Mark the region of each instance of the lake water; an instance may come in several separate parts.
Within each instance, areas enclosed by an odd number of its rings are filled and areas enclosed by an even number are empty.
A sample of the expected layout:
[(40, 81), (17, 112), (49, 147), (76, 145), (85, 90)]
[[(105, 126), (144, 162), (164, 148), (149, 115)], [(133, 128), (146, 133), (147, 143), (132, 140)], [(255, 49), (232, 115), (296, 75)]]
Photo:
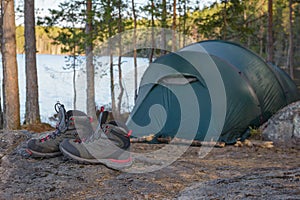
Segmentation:
[[(39, 85), (39, 100), (41, 120), (44, 122), (50, 123), (49, 118), (55, 113), (54, 108), (54, 104), (59, 101), (64, 104), (67, 110), (74, 108), (73, 101), (73, 69), (66, 69), (68, 62), (65, 56), (57, 55), (37, 55), (38, 87)], [(109, 68), (109, 57), (100, 57), (95, 63), (95, 100), (97, 106), (107, 105), (111, 103)], [(122, 81), (125, 88), (122, 107), (123, 111), (130, 111), (134, 104), (134, 79), (133, 72), (134, 68), (133, 63), (133, 58), (123, 56), (122, 61), (123, 77)], [(81, 57), (76, 68), (76, 92), (77, 94), (76, 109), (86, 111), (86, 78), (84, 57)], [(25, 83), (25, 55), (21, 54), (17, 56), (19, 74), (20, 106), (21, 121), (24, 121), (25, 109), (26, 86)], [(138, 58), (138, 84), (141, 77), (148, 65), (148, 59)], [(116, 92), (118, 92), (118, 75), (117, 66), (115, 66), (115, 81)], [(3, 80), (2, 67), (2, 63), (0, 62), (1, 71), (0, 75), (1, 85)], [(117, 63), (117, 58), (115, 58), (114, 63)]]

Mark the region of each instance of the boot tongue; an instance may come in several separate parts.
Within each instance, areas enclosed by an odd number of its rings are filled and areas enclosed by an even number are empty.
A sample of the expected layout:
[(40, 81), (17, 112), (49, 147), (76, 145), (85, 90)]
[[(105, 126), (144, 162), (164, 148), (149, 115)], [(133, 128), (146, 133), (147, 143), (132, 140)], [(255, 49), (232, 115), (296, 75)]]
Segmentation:
[(66, 117), (66, 112), (64, 106), (65, 105), (60, 105), (58, 115), (59, 122), (58, 123), (57, 129), (62, 133), (66, 131), (68, 127), (67, 128)]
[(70, 130), (70, 127), (74, 127), (74, 128), (81, 139), (86, 139), (90, 137), (94, 132), (93, 128), (92, 127), (90, 122), (90, 118), (89, 117), (85, 115), (86, 116), (72, 116), (72, 120), (74, 125), (70, 126), (69, 127)]

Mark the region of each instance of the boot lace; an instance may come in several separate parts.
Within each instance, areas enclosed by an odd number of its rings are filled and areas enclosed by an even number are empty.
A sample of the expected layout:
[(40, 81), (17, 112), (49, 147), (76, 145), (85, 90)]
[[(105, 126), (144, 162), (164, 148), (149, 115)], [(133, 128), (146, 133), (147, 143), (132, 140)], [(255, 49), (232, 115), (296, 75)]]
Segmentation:
[(61, 133), (57, 128), (57, 130), (40, 139), (40, 142), (44, 142), (51, 139), (55, 139), (55, 138), (60, 136), (61, 134)]
[(57, 137), (61, 135), (61, 131), (60, 128), (62, 123), (65, 123), (66, 113), (64, 106), (64, 105), (58, 102), (54, 105), (54, 108), (57, 114), (58, 114), (59, 120), (57, 124), (56, 129), (55, 131), (40, 139), (40, 142), (44, 142), (51, 139), (55, 139)]

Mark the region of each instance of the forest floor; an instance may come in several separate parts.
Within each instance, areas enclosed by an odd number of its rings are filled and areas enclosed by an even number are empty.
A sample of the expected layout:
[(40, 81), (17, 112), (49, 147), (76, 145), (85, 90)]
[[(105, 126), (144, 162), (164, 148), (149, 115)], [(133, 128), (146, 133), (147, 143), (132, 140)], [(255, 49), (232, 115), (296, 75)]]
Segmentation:
[[(109, 169), (102, 165), (92, 165), (80, 164), (66, 159), (62, 156), (48, 159), (24, 158), (20, 152), (25, 146), (30, 136), (28, 131), (0, 132), (0, 172), (1, 176), (0, 193), (0, 199), (273, 199), (300, 199), (300, 146), (275, 146), (271, 148), (264, 148), (259, 146), (245, 147), (226, 146), (222, 148), (213, 148), (205, 158), (199, 158), (199, 147), (188, 147), (187, 151), (173, 163), (157, 171), (145, 173), (134, 173), (122, 172)], [(132, 143), (132, 151), (137, 152), (160, 149), (164, 144)], [(141, 162), (136, 160), (132, 168), (140, 166)]]

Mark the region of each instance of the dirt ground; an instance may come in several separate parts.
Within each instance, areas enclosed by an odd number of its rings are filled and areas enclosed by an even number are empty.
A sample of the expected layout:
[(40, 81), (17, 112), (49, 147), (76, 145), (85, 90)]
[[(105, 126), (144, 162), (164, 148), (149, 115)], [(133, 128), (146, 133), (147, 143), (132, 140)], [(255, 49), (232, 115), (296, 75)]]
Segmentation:
[[(173, 163), (153, 172), (141, 173), (131, 173), (112, 170), (100, 165), (92, 165), (80, 164), (66, 159), (62, 156), (49, 159), (39, 159), (27, 158), (22, 155), (26, 142), (31, 136), (28, 131), (0, 132), (0, 156), (1, 160), (0, 167), (1, 178), (0, 191), (0, 199), (120, 199), (273, 199), (300, 199), (300, 145), (284, 147), (280, 145), (272, 148), (265, 148), (257, 146), (245, 147), (226, 146), (222, 148), (213, 148), (208, 155), (203, 158), (199, 158), (199, 147), (189, 147), (186, 152)], [(159, 144), (132, 143), (132, 152), (146, 152), (160, 149), (165, 145)], [(155, 159), (145, 164), (146, 160), (136, 159), (130, 171), (138, 171), (147, 165), (156, 165)], [(181, 145), (174, 145), (175, 149)]]

